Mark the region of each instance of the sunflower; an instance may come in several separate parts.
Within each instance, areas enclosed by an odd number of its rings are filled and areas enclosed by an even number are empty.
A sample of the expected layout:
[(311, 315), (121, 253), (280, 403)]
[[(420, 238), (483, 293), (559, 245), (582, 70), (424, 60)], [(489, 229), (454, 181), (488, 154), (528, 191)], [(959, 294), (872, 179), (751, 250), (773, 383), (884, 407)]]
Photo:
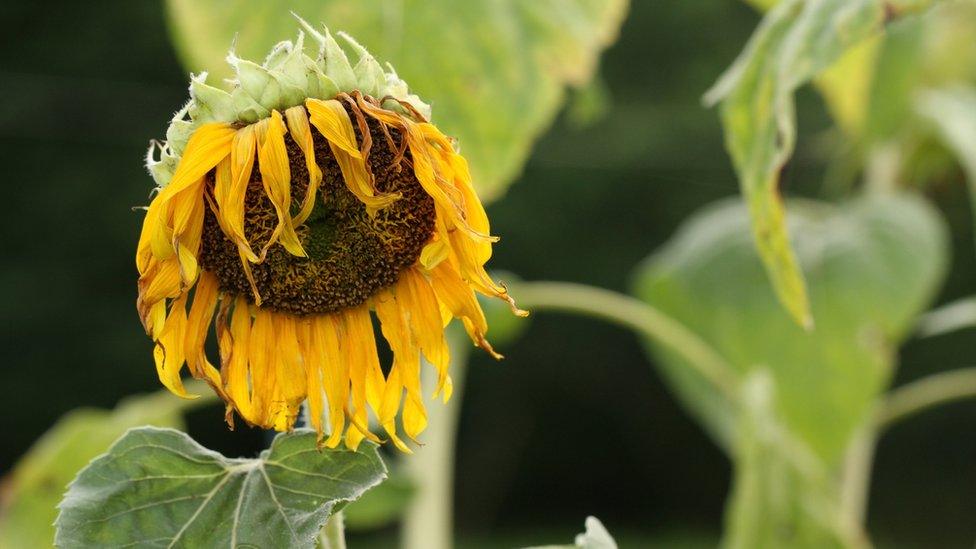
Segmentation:
[[(423, 357), (439, 374), (434, 396), (450, 397), (449, 354), (443, 329), (458, 317), (475, 344), (500, 359), (486, 339), (487, 321), (474, 292), (508, 301), (514, 313), (523, 316), (503, 285), (490, 279), (484, 268), (497, 238), (490, 236), (488, 218), (473, 188), (468, 167), (453, 141), (429, 121), (429, 107), (412, 94), (390, 66), (385, 71), (364, 48), (346, 35), (337, 33), (359, 57), (354, 66), (327, 28), (321, 32), (300, 21), (320, 47), (316, 59), (304, 54), (304, 34), (276, 46), (262, 65), (229, 54), (236, 75), (231, 92), (208, 85), (206, 72), (191, 78), (189, 103), (172, 119), (165, 143), (153, 142), (146, 161), (158, 187), (146, 213), (135, 260), (139, 271), (137, 310), (152, 341), (159, 380), (174, 394), (191, 399), (180, 379), (184, 364), (192, 376), (206, 381), (226, 404), (226, 419), (233, 428), (234, 412), (250, 425), (282, 431), (292, 429), (304, 400), (321, 445), (357, 447), (363, 439), (380, 440), (369, 428), (371, 415), (400, 450), (409, 451), (398, 430), (414, 441), (427, 425), (420, 375)], [(374, 331), (374, 316), (394, 358), (386, 370), (381, 367)], [(215, 326), (220, 369), (210, 363), (204, 350), (211, 324)]]

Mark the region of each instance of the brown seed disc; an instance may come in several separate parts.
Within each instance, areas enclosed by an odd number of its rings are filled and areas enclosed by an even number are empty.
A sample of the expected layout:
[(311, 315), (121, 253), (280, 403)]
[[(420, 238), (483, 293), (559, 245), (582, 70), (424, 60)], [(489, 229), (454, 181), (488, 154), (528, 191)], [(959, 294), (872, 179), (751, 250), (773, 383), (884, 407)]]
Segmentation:
[[(370, 218), (365, 207), (347, 188), (338, 165), (325, 139), (313, 128), (316, 160), (323, 176), (312, 215), (296, 230), (308, 258), (292, 256), (279, 242), (271, 246), (263, 263), (250, 265), (264, 308), (297, 315), (329, 313), (361, 304), (378, 291), (396, 282), (401, 271), (417, 261), (423, 248), (434, 232), (435, 212), (433, 199), (422, 188), (413, 171), (409, 151), (399, 164), (393, 163), (403, 138), (395, 128), (387, 129), (394, 143), (392, 149), (378, 122), (367, 117), (372, 143), (367, 160), (380, 193), (399, 193), (403, 196)], [(236, 247), (222, 232), (212, 211), (208, 207), (204, 224), (200, 258), (202, 268), (217, 275), (222, 292), (254, 298)], [(275, 210), (264, 190), (256, 161), (245, 197), (245, 235), (256, 254), (267, 243), (278, 221)], [(302, 151), (286, 132), (285, 141), (291, 173), (292, 217), (297, 214), (308, 189), (308, 172)], [(350, 111), (358, 142), (363, 140), (355, 117)]]

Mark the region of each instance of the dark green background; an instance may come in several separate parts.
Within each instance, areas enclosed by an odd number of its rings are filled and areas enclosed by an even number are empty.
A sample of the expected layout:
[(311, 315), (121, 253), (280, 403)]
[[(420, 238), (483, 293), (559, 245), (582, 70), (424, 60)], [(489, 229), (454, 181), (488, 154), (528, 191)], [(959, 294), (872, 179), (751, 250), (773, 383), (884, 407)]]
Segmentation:
[[(0, 288), (0, 433), (0, 471), (5, 471), (60, 414), (79, 405), (111, 406), (125, 394), (158, 389), (148, 341), (135, 315), (134, 249), (142, 216), (130, 208), (145, 204), (152, 184), (141, 163), (149, 139), (162, 137), (170, 115), (185, 102), (187, 77), (168, 40), (161, 2), (5, 2), (0, 10), (0, 154), (2, 170)], [(695, 531), (718, 535), (730, 468), (724, 457), (668, 395), (633, 335), (589, 319), (539, 314), (519, 342), (502, 349), (509, 358), (499, 364), (478, 355), (472, 363), (462, 415), (457, 468), (457, 517), (460, 531), (468, 536), (525, 534), (525, 544), (559, 540), (532, 533), (539, 526), (570, 539), (588, 513), (600, 516), (612, 531), (653, 533)], [(519, 181), (490, 209), (495, 233), (503, 236), (492, 265), (531, 280), (558, 278), (626, 291), (633, 267), (669, 237), (683, 218), (705, 203), (737, 192), (715, 113), (701, 108), (698, 98), (739, 51), (759, 18), (737, 0), (636, 0), (619, 42), (604, 57), (602, 74), (613, 100), (606, 117), (584, 129), (564, 117), (543, 137)], [(976, 402), (952, 405), (897, 426), (880, 444), (872, 492), (870, 528), (880, 543), (970, 548), (976, 536)], [(818, 195), (823, 172), (818, 144), (830, 124), (816, 95), (808, 91), (800, 97), (801, 146), (783, 181), (787, 193)], [(972, 238), (960, 179), (930, 191), (949, 217), (957, 238), (953, 270), (941, 301), (976, 292)], [(972, 331), (907, 346), (897, 382), (973, 361)], [(259, 431), (226, 432), (217, 407), (193, 414), (190, 433), (209, 446), (231, 454), (254, 454), (263, 442)]]

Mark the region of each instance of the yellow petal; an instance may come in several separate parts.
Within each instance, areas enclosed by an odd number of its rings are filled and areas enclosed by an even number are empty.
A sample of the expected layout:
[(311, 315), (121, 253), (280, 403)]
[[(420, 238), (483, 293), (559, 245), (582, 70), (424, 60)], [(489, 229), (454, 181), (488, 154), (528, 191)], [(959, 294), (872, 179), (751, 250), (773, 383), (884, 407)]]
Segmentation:
[(469, 239), (455, 232), (450, 235), (452, 250), (457, 259), (458, 269), (462, 278), (476, 290), (484, 295), (505, 299), (514, 315), (521, 317), (525, 317), (529, 315), (527, 311), (520, 309), (508, 292), (504, 285), (497, 283), (491, 279), (477, 258), (478, 252), (477, 245)]
[(276, 348), (272, 351), (275, 365), (276, 396), (273, 400), (273, 417), (271, 421), (277, 431), (291, 430), (298, 415), (300, 404), (306, 398), (307, 381), (296, 331), (296, 317), (288, 314), (272, 313), (274, 327)]
[(220, 374), (206, 358), (205, 347), (207, 335), (217, 302), (219, 284), (216, 276), (208, 272), (203, 272), (195, 288), (193, 300), (187, 320), (185, 347), (187, 366), (194, 378), (206, 380), (216, 392), (223, 397), (223, 389)]
[[(231, 400), (241, 416), (250, 421), (254, 416), (250, 386), (249, 355), (251, 328), (251, 316), (246, 298), (238, 296), (233, 303), (233, 311), (230, 321), (230, 330), (223, 329), (225, 323), (218, 320), (218, 337), (221, 354), (221, 374), (227, 396)], [(227, 310), (222, 307), (222, 311), (225, 315)]]
[(329, 407), (330, 435), (325, 445), (331, 448), (335, 448), (341, 440), (345, 426), (345, 404), (348, 399), (349, 381), (347, 364), (341, 359), (339, 327), (333, 315), (317, 315), (312, 318), (313, 326), (313, 337), (317, 337), (323, 352), (323, 379)]
[(367, 379), (370, 375), (370, 360), (368, 347), (372, 346), (372, 353), (375, 358), (375, 340), (371, 332), (367, 335), (363, 333), (358, 325), (358, 319), (347, 310), (336, 314), (343, 336), (340, 346), (342, 354), (342, 360), (347, 364), (349, 380), (351, 387), (351, 408), (347, 408), (346, 414), (352, 424), (347, 431), (345, 440), (347, 447), (355, 450), (364, 437), (378, 443), (379, 438), (368, 430), (367, 395)]
[(290, 187), (290, 169), (284, 139), (285, 127), (279, 112), (273, 110), (271, 118), (267, 120), (266, 128), (259, 135), (259, 147), (258, 154), (260, 171), (265, 192), (276, 210), (278, 222), (271, 238), (262, 251), (261, 255), (262, 261), (269, 247), (277, 240), (293, 255), (300, 257), (307, 256), (295, 231), (290, 213), (291, 200)]
[(454, 187), (452, 182), (445, 179), (443, 172), (449, 168), (449, 163), (444, 162), (440, 159), (438, 150), (429, 144), (417, 124), (406, 121), (406, 135), (413, 160), (415, 175), (423, 188), (447, 214), (448, 219), (456, 227), (467, 233), (469, 237), (490, 242), (498, 241), (496, 237), (480, 233), (470, 226), (466, 220), (462, 194)]
[(486, 319), (473, 291), (449, 262), (445, 261), (430, 271), (431, 284), (439, 301), (457, 318), (463, 319), (465, 327), (474, 343), (488, 352), (496, 359), (503, 358), (491, 346), (484, 337), (488, 328)]
[(138, 279), (138, 288), (139, 292), (138, 303), (140, 314), (147, 313), (152, 306), (166, 298), (176, 298), (180, 293), (182, 288), (180, 274), (179, 263), (174, 258), (161, 262), (152, 259), (148, 271)]
[(248, 346), (248, 359), (250, 374), (251, 398), (252, 405), (251, 416), (244, 416), (250, 423), (267, 428), (271, 427), (271, 409), (275, 386), (273, 355), (275, 347), (274, 332), (271, 312), (260, 308), (255, 308)]
[(142, 276), (146, 273), (153, 258), (159, 261), (167, 259), (175, 253), (171, 245), (172, 237), (172, 231), (165, 223), (169, 216), (170, 205), (157, 196), (148, 207), (144, 220), (137, 249), (136, 261), (138, 271)]
[(187, 394), (180, 378), (180, 372), (185, 361), (184, 348), (184, 341), (187, 321), (185, 308), (186, 302), (186, 293), (172, 303), (170, 312), (154, 351), (154, 357), (158, 376), (163, 385), (176, 395), (185, 398), (195, 398), (198, 396)]
[(194, 131), (189, 140), (178, 165), (168, 185), (161, 190), (159, 197), (162, 201), (166, 201), (176, 194), (199, 181), (222, 160), (230, 153), (231, 143), (236, 132), (230, 124), (224, 123), (209, 123), (202, 125)]
[(313, 330), (313, 321), (309, 318), (303, 318), (298, 321), (297, 330), (298, 341), (304, 363), (306, 378), (309, 422), (316, 431), (318, 436), (318, 442), (321, 443), (323, 438), (324, 389), (322, 376), (324, 363), (324, 351), (321, 347), (321, 338), (314, 337)]
[(161, 212), (165, 205), (157, 198), (152, 201), (147, 209), (143, 223), (137, 248), (136, 265), (140, 274), (145, 274), (149, 266), (150, 260), (154, 257), (165, 260), (167, 255), (172, 255), (172, 250), (169, 246), (170, 235), (166, 234), (161, 225)]
[(285, 111), (285, 116), (291, 137), (302, 150), (305, 158), (306, 166), (309, 176), (307, 191), (298, 214), (293, 220), (293, 225), (297, 227), (306, 221), (312, 211), (315, 204), (316, 194), (322, 179), (322, 173), (316, 162), (313, 138), (305, 108), (301, 106), (296, 106)]
[(225, 186), (220, 186), (221, 180), (217, 179), (218, 184), (215, 188), (215, 197), (219, 211), (218, 218), (225, 233), (237, 246), (242, 255), (252, 262), (258, 262), (257, 257), (246, 238), (244, 230), (244, 208), (246, 192), (251, 179), (256, 148), (256, 137), (254, 124), (238, 129), (233, 139), (229, 161), (229, 177)]
[(365, 382), (365, 395), (367, 403), (378, 417), (384, 389), (384, 379), (377, 352), (374, 332), (368, 306), (364, 304), (344, 311), (346, 334), (351, 344), (360, 352), (359, 361), (363, 366)]
[(427, 360), (438, 372), (438, 383), (433, 395), (436, 398), (444, 387), (448, 378), (449, 350), (444, 335), (438, 300), (426, 277), (414, 266), (403, 271), (398, 288), (397, 298), (404, 308), (410, 312), (410, 327), (416, 341)]
[[(385, 290), (375, 301), (376, 312), (381, 324), (381, 330), (394, 353), (394, 368), (400, 376), (399, 380), (406, 392), (406, 398), (403, 405), (402, 419), (404, 431), (410, 439), (415, 439), (426, 427), (427, 419), (420, 386), (420, 353), (409, 322), (411, 311), (407, 307), (409, 300), (406, 296), (410, 289), (402, 276), (393, 291)], [(391, 418), (389, 408), (384, 408), (381, 412), (381, 420), (388, 431)], [(387, 383), (387, 391), (391, 390), (389, 377)], [(387, 394), (393, 403), (393, 395)]]
[(363, 155), (358, 148), (355, 133), (350, 119), (345, 109), (339, 101), (308, 99), (306, 103), (311, 123), (327, 141), (343, 175), (346, 186), (358, 199), (366, 205), (368, 211), (372, 213), (385, 207), (399, 198), (400, 194), (391, 194), (377, 195), (372, 176), (367, 169)]

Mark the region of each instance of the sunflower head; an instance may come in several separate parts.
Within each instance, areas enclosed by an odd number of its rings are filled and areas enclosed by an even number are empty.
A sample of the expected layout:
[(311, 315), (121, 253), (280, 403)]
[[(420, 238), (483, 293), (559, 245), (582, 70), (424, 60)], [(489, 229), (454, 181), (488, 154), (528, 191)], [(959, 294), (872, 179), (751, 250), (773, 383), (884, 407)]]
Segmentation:
[[(414, 438), (427, 426), (419, 375), (423, 358), (439, 372), (434, 395), (450, 396), (449, 357), (443, 329), (454, 318), (460, 319), (475, 345), (498, 357), (486, 339), (487, 324), (475, 292), (508, 301), (514, 313), (522, 316), (503, 285), (490, 279), (484, 268), (497, 238), (490, 236), (487, 216), (472, 186), (467, 164), (452, 141), (429, 122), (430, 110), (387, 65), (386, 70), (351, 37), (338, 33), (359, 56), (354, 65), (326, 28), (320, 32), (301, 22), (319, 46), (317, 57), (306, 55), (303, 32), (296, 41), (277, 44), (262, 65), (228, 54), (236, 75), (230, 92), (208, 85), (206, 72), (191, 78), (189, 102), (176, 114), (166, 133), (168, 140), (151, 144), (146, 163), (158, 186), (145, 217), (136, 256), (139, 275), (137, 307), (145, 329), (155, 343), (154, 357), (160, 381), (174, 393), (189, 398), (179, 376), (185, 364), (192, 376), (206, 381), (227, 404), (226, 418), (232, 426), (235, 412), (249, 424), (285, 431), (293, 426), (302, 402), (307, 400), (310, 420), (324, 444), (334, 447), (343, 439), (353, 449), (365, 438), (380, 440), (368, 429), (371, 415), (400, 450), (409, 450), (397, 433)], [(393, 353), (393, 363), (384, 369), (378, 358), (373, 317)], [(215, 325), (220, 368), (210, 363), (204, 349), (211, 323)]]

